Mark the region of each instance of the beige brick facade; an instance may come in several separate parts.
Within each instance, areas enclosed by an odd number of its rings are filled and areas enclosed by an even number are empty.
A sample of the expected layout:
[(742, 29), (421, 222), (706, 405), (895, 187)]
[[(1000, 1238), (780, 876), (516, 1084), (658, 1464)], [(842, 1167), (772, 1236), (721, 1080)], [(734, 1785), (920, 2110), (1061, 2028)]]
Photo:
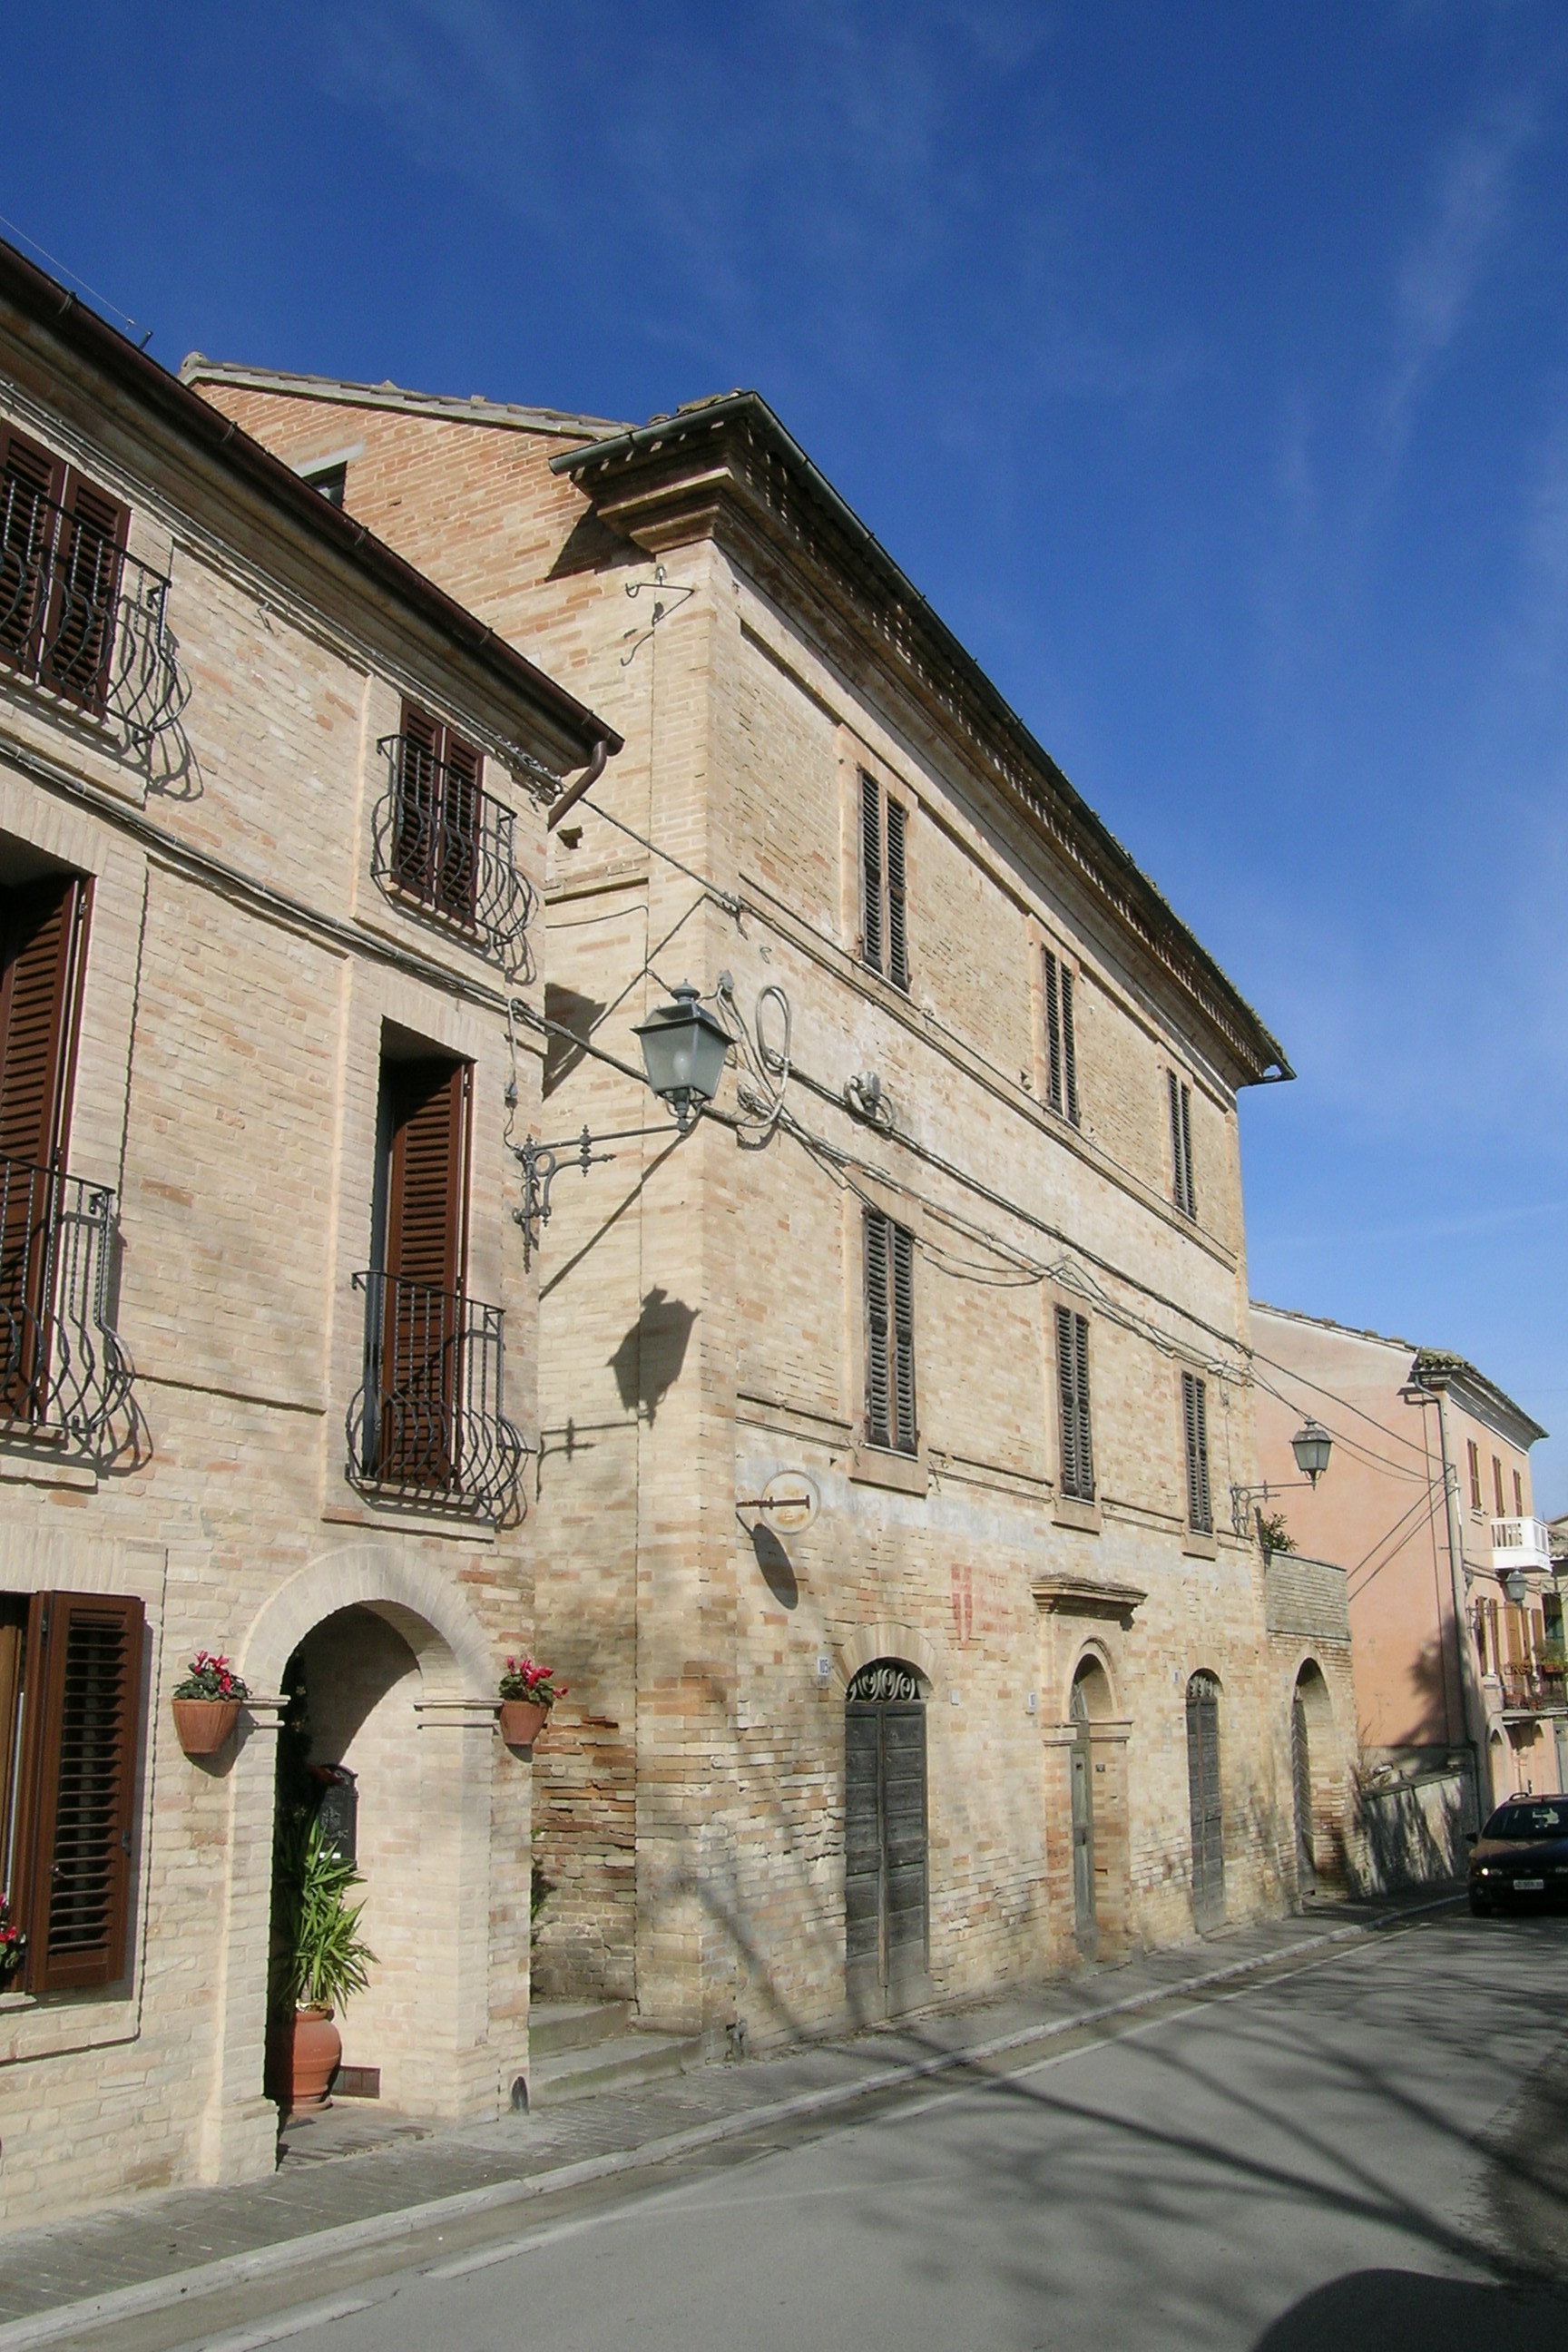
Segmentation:
[[(544, 1894), (533, 1968), (542, 1990), (633, 1998), (643, 2021), (765, 2041), (846, 2013), (846, 1690), (859, 1666), (897, 1660), (922, 1690), (927, 1759), (929, 1963), (908, 1998), (965, 1999), (1077, 1957), (1070, 1786), (1076, 1756), (1089, 1783), (1098, 1948), (1173, 1942), (1194, 1932), (1187, 1699), (1194, 1674), (1216, 1680), (1225, 1912), (1235, 1919), (1277, 1909), (1294, 1891), (1289, 1706), (1310, 1642), (1277, 1655), (1257, 1545), (1230, 1534), (1229, 1486), (1256, 1481), (1236, 1095), (1276, 1059), (1268, 1037), (757, 402), (700, 404), (632, 439), (562, 417), (190, 365), (206, 396), (297, 466), (352, 445), (347, 506), (613, 720), (627, 750), (551, 839), (544, 1138), (651, 1128), (582, 1176), (563, 1151), (542, 1246), (538, 1641), (572, 1688), (536, 1764), (535, 1826)], [(712, 1118), (679, 1142), (638, 1081), (632, 1028), (687, 975), (710, 997), (725, 975), (748, 1022), (764, 987), (782, 987), (794, 1014), (786, 1112), (764, 1141), (730, 1075)], [(862, 1230), (868, 1205), (912, 1234), (917, 1452), (868, 1443)], [(870, 971), (860, 954), (859, 779), (866, 774), (906, 811), (909, 988)], [(1088, 1317), (1095, 1495), (1064, 1496), (1054, 1309)], [(1050, 1107), (1046, 950), (1073, 977), (1079, 1125)], [(1189, 1528), (1182, 1373), (1205, 1382), (1214, 1532)], [(758, 1501), (781, 1473), (808, 1478), (820, 1504), (808, 1527), (786, 1529)], [(1186, 1089), (1196, 1217), (1178, 1211), (1168, 1088)], [(891, 1123), (856, 1116), (845, 1083), (875, 1072)], [(580, 476), (550, 465), (597, 442)]]
[[(501, 1656), (532, 1641), (534, 1521), (462, 1507), (467, 1492), (397, 1501), (346, 1481), (345, 1420), (365, 1373), (366, 1311), (352, 1277), (371, 1265), (379, 1073), (389, 1038), (473, 1065), (467, 1289), (504, 1312), (505, 1417), (535, 1437), (537, 1285), (510, 1218), (508, 1124), (535, 1117), (541, 1061), (539, 970), (510, 972), (372, 880), (373, 827), (405, 695), (447, 718), (484, 751), (483, 788), (512, 812), (518, 866), (540, 891), (550, 782), (587, 760), (596, 722), (322, 504), (95, 320), (61, 314), (61, 292), (7, 256), (0, 295), (0, 421), (130, 509), (129, 553), (164, 579), (182, 694), (151, 733), (132, 731), (0, 660), (0, 884), (67, 870), (93, 878), (67, 1168), (114, 1196), (105, 1317), (135, 1368), (130, 1404), (88, 1440), (11, 1414), (0, 1425), (0, 1593), (120, 1593), (142, 1601), (149, 1631), (136, 1732), (128, 1969), (95, 1990), (0, 1995), (0, 2216), (39, 2219), (139, 2188), (269, 2172), (278, 2116), (262, 2090), (279, 1697), (289, 1660), (303, 1655), (312, 1689), (312, 1757), (357, 1769), (373, 1988), (344, 2020), (348, 2060), (382, 2068), (384, 2097), (434, 2116), (493, 2116), (527, 2066), (531, 1768), (498, 1740), (493, 1703)], [(197, 1647), (227, 1652), (254, 1693), (236, 1738), (213, 1759), (189, 1760), (175, 1740), (168, 1695)]]

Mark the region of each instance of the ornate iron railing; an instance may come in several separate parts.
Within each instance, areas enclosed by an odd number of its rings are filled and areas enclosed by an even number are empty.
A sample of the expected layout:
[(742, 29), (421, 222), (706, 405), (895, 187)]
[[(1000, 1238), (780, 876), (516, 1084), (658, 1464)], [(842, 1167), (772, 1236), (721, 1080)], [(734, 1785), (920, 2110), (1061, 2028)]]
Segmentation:
[(0, 661), (95, 715), (119, 723), (132, 740), (147, 740), (177, 720), (186, 695), (167, 617), (169, 580), (126, 552), (84, 514), (69, 513), (32, 485), (7, 474), (0, 477)]
[(389, 1276), (383, 1270), (355, 1273), (352, 1284), (365, 1297), (363, 1377), (347, 1415), (348, 1479), (355, 1485), (407, 1499), (466, 1509), (498, 1521), (511, 1517), (518, 1505), (522, 1465), (530, 1449), (503, 1411), (503, 1310), (430, 1286)]
[(96, 1452), (101, 1451), (116, 1415), (131, 1398), (132, 1367), (110, 1321), (110, 1290), (114, 1228), (114, 1193), (61, 1171), (0, 1158), (0, 1426), (68, 1438)]
[(1504, 1710), (1510, 1713), (1563, 1712), (1565, 1706), (1565, 1688), (1563, 1669), (1535, 1664), (1502, 1664), (1498, 1674)]
[(388, 761), (389, 786), (374, 814), (373, 877), (387, 894), (463, 934), (510, 969), (516, 961), (533, 905), (533, 892), (514, 860), (514, 814), (478, 785), (478, 761), (439, 761), (426, 744), (402, 733), (383, 739), (377, 747)]

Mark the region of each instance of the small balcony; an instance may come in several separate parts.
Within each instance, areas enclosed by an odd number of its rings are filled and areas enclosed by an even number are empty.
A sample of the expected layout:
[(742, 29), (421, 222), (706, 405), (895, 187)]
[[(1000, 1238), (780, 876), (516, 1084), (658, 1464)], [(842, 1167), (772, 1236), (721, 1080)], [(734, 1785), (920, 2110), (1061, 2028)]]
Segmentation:
[(513, 814), (479, 786), (477, 756), (468, 755), (461, 761), (441, 761), (415, 738), (401, 734), (382, 739), (377, 748), (388, 761), (388, 787), (374, 813), (373, 877), (388, 897), (463, 938), (510, 971), (521, 962), (523, 935), (533, 907), (533, 892), (515, 863)]
[(354, 1274), (352, 1285), (365, 1299), (363, 1376), (347, 1416), (347, 1479), (367, 1492), (407, 1504), (463, 1512), (500, 1524), (513, 1518), (519, 1507), (522, 1465), (529, 1449), (503, 1412), (504, 1322), (502, 1310), (447, 1291), (373, 1270)]
[(0, 1432), (71, 1443), (97, 1455), (113, 1448), (112, 1423), (131, 1401), (132, 1368), (110, 1321), (110, 1280), (115, 1228), (113, 1192), (62, 1172), (14, 1160), (0, 1159)]
[(1528, 1717), (1568, 1713), (1568, 1698), (1565, 1695), (1563, 1668), (1532, 1662), (1527, 1664), (1506, 1664), (1500, 1666), (1497, 1678), (1500, 1689), (1501, 1707), (1504, 1717)]
[(96, 718), (118, 723), (131, 742), (146, 742), (178, 719), (186, 696), (167, 618), (169, 579), (127, 553), (80, 514), (69, 514), (31, 485), (7, 476), (0, 478), (0, 663)]
[(1491, 1564), (1495, 1572), (1515, 1569), (1551, 1571), (1552, 1564), (1550, 1532), (1546, 1523), (1532, 1517), (1497, 1518), (1490, 1521)]

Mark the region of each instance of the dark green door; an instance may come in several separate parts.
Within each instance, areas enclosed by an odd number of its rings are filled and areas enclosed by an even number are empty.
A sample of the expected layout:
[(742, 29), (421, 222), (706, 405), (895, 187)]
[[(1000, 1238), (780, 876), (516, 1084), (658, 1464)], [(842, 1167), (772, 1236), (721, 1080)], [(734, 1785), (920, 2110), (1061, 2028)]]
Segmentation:
[(1192, 1848), (1192, 1886), (1194, 1924), (1202, 1930), (1219, 1925), (1225, 1917), (1224, 1855), (1219, 1738), (1219, 1685), (1214, 1675), (1201, 1672), (1191, 1677), (1185, 1696)]
[(863, 2015), (886, 2015), (923, 1997), (927, 1966), (927, 1832), (925, 1710), (914, 1672), (897, 1662), (882, 1660), (862, 1669), (849, 1686), (846, 1709), (846, 1962), (847, 1989), (852, 2005)]
[(1294, 1696), (1292, 1708), (1292, 1769), (1299, 1896), (1305, 1898), (1317, 1891), (1312, 1822), (1311, 1777), (1308, 1722), (1303, 1696), (1299, 1688)]
[(1098, 1936), (1095, 1906), (1092, 1756), (1087, 1698), (1081, 1684), (1075, 1684), (1071, 1694), (1070, 1711), (1074, 1736), (1069, 1756), (1075, 1935), (1080, 1950), (1088, 1958), (1098, 1957)]

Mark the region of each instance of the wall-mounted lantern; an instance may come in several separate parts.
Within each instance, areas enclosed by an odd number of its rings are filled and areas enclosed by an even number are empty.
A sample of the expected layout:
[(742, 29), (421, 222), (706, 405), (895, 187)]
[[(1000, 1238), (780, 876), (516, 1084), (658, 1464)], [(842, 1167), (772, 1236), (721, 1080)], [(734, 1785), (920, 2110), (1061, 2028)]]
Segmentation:
[(1304, 1485), (1315, 1489), (1319, 1478), (1328, 1467), (1332, 1442), (1329, 1433), (1310, 1415), (1291, 1441), (1294, 1458), (1303, 1475), (1302, 1481), (1277, 1485), (1264, 1484), (1254, 1487), (1235, 1483), (1231, 1488), (1233, 1531), (1239, 1536), (1246, 1534), (1251, 1507), (1267, 1504), (1272, 1496)]
[(673, 991), (674, 1002), (661, 1006), (633, 1031), (640, 1042), (649, 1087), (675, 1114), (679, 1132), (686, 1133), (717, 1093), (732, 1040), (726, 1030), (700, 1003), (698, 989), (685, 981)]

